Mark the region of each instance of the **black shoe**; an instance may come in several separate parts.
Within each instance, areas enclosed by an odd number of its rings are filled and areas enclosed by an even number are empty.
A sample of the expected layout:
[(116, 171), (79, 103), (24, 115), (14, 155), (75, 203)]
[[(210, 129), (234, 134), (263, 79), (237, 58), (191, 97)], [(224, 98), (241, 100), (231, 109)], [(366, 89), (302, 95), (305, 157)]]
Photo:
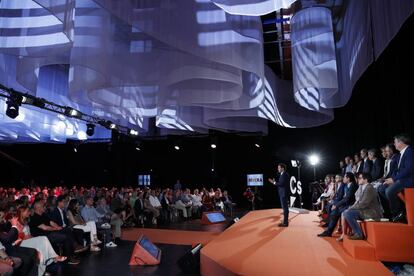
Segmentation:
[(400, 214), (394, 217), (393, 216), (392, 222), (397, 223), (407, 223), (407, 221), (406, 216), (404, 212), (401, 212)]
[(278, 227), (288, 227), (288, 223), (280, 223), (279, 222)]
[(364, 237), (362, 236), (360, 236), (356, 234), (353, 235), (348, 238), (351, 240), (364, 240)]
[(73, 265), (78, 265), (80, 262), (80, 260), (74, 257), (70, 257), (69, 259), (68, 257), (68, 264)]
[(317, 235), (319, 237), (330, 237), (333, 235), (326, 231), (323, 232)]

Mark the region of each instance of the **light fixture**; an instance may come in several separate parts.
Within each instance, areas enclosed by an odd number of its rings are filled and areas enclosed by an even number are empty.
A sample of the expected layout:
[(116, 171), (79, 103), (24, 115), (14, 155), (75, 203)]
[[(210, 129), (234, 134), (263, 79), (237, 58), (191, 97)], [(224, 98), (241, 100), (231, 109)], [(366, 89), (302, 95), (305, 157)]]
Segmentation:
[(112, 129), (113, 130), (117, 128), (117, 125), (113, 123), (110, 123), (109, 125), (109, 129)]
[(291, 163), (292, 167), (296, 167), (295, 168), (300, 166), (300, 164), (299, 160), (291, 160)]
[(76, 154), (77, 152), (77, 148), (75, 146), (73, 149)]
[(139, 132), (138, 131), (133, 129), (129, 129), (128, 132), (130, 135), (134, 136), (138, 136)]
[(174, 146), (175, 150), (180, 150), (180, 147), (177, 145)]
[(313, 154), (311, 155), (310, 155), (308, 159), (309, 159), (309, 163), (313, 166), (316, 166), (319, 162), (320, 160), (318, 155), (314, 154)]
[(95, 129), (95, 125), (94, 124), (90, 124), (90, 123), (86, 125), (87, 127), (86, 134), (89, 136), (93, 136), (94, 134)]
[(216, 144), (212, 143), (211, 146), (212, 149), (214, 149), (218, 146)]
[(260, 148), (261, 147), (259, 143), (255, 143), (255, 147)]
[(11, 97), (7, 100), (6, 105), (7, 105), (6, 110), (6, 115), (11, 118), (14, 119), (19, 115), (19, 108), (22, 103), (23, 97), (24, 96), (18, 95), (11, 95)]
[(70, 107), (66, 107), (64, 112), (66, 116), (67, 116), (75, 118), (81, 118), (82, 116), (81, 112), (77, 110)]

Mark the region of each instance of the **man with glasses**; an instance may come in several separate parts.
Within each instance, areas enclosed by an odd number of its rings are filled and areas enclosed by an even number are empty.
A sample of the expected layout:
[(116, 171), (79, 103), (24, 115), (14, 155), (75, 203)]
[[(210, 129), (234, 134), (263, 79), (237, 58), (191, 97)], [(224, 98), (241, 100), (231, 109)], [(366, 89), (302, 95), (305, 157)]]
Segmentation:
[(348, 210), (344, 211), (343, 215), (345, 219), (348, 224), (352, 229), (353, 235), (348, 238), (354, 240), (363, 240), (364, 236), (361, 228), (358, 223), (358, 220), (365, 220), (369, 219), (378, 220), (382, 217), (382, 211), (377, 196), (377, 192), (374, 187), (370, 184), (371, 178), (370, 174), (366, 173), (360, 173), (358, 177), (358, 181), (359, 187), (355, 195), (356, 200), (354, 204), (350, 206)]

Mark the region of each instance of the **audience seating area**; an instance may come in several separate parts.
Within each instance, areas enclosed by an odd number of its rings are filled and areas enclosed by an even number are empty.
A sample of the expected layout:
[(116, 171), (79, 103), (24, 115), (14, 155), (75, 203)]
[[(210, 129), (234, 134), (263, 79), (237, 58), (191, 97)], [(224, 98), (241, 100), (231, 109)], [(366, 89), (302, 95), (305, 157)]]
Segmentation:
[(374, 260), (392, 262), (403, 262), (414, 263), (414, 188), (405, 189), (405, 200), (407, 212), (407, 216), (408, 224), (386, 222), (360, 221), (366, 240), (350, 240), (348, 237), (344, 239), (344, 247), (347, 252), (356, 259), (367, 260)]

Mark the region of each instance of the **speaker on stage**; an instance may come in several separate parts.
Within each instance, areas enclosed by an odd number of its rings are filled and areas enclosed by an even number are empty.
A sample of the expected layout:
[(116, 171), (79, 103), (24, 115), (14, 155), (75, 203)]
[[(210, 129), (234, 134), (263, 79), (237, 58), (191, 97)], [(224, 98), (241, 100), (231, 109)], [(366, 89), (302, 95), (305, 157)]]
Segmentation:
[(202, 215), (201, 223), (204, 224), (212, 224), (219, 223), (227, 221), (222, 213), (223, 212), (217, 211), (213, 211), (215, 212), (204, 212)]
[(202, 247), (202, 244), (198, 244), (194, 247), (178, 260), (178, 264), (182, 271), (186, 273), (199, 274), (200, 274), (200, 251)]
[(129, 264), (130, 265), (156, 265), (160, 263), (161, 257), (161, 250), (155, 245), (146, 237), (144, 235), (140, 235), (140, 236), (137, 242), (134, 247)]

